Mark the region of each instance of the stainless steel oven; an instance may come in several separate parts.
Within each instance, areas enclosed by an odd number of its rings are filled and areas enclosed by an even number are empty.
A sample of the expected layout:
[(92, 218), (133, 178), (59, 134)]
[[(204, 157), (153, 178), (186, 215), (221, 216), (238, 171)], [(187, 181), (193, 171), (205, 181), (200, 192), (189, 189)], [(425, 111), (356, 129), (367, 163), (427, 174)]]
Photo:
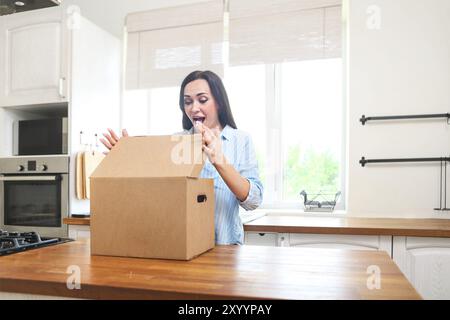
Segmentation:
[(68, 227), (63, 223), (63, 219), (68, 217), (69, 175), (69, 156), (53, 156), (51, 157), (13, 157), (0, 159), (0, 228), (12, 232), (30, 232), (34, 231), (44, 236), (55, 237), (68, 237)]

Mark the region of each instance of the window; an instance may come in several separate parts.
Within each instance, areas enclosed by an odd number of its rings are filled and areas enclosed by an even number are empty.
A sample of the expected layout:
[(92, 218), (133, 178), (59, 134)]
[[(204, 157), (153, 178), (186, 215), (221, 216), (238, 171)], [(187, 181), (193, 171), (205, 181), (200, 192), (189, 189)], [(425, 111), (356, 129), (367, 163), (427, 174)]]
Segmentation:
[[(338, 191), (344, 192), (344, 153), (343, 63), (341, 57), (341, 0), (245, 0), (225, 0), (225, 6), (219, 6), (222, 0), (198, 5), (186, 5), (183, 9), (169, 8), (138, 14), (128, 19), (129, 35), (129, 61), (127, 68), (127, 83), (131, 83), (131, 90), (125, 93), (123, 108), (123, 126), (130, 128), (130, 134), (171, 134), (182, 130), (181, 115), (178, 104), (179, 86), (183, 77), (191, 71), (210, 69), (223, 77), (237, 127), (251, 134), (256, 150), (262, 180), (265, 190), (263, 207), (290, 208), (302, 208), (301, 190), (305, 190), (309, 194), (321, 192), (334, 194)], [(192, 14), (188, 20), (177, 21), (179, 11), (202, 12), (201, 21), (191, 20), (199, 15)], [(136, 25), (142, 28), (142, 23), (146, 26), (139, 34)]]
[(225, 83), (233, 112), (238, 128), (250, 133), (255, 145), (261, 177), (265, 188), (264, 207), (299, 207), (301, 199), (299, 194), (303, 189), (310, 193), (334, 193), (343, 190), (342, 167), (343, 146), (342, 135), (343, 130), (342, 85), (342, 59), (337, 58), (284, 63), (279, 64), (230, 67), (226, 72)]
[(326, 60), (316, 60), (288, 63), (283, 64), (280, 69), (280, 86), (282, 121), (281, 127), (283, 158), (283, 200), (298, 200), (300, 191), (305, 190), (310, 194), (320, 192), (334, 194), (341, 189), (340, 178), (340, 169), (342, 149), (342, 59), (328, 59)]
[(122, 127), (127, 128), (129, 135), (169, 135), (183, 131), (182, 124), (182, 114), (179, 108), (179, 87), (163, 87), (159, 88), (126, 91), (124, 95), (122, 125)]
[[(266, 67), (263, 65), (253, 65), (249, 66), (228, 68), (224, 80), (224, 84), (226, 88), (234, 118), (238, 129), (244, 130), (251, 134), (260, 168), (264, 168), (267, 148), (266, 141), (266, 89)], [(260, 170), (260, 176), (264, 186), (266, 181), (265, 170)]]

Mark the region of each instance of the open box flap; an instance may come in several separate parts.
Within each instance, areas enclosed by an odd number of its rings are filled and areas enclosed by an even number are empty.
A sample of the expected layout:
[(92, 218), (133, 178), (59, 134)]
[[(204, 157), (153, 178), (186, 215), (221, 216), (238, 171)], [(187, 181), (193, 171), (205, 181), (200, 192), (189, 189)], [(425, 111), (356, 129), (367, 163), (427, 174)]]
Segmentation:
[(204, 156), (202, 150), (202, 138), (200, 134), (192, 135), (153, 136), (137, 137), (123, 137), (103, 160), (93, 173), (90, 178), (119, 177), (198, 177), (204, 165)]

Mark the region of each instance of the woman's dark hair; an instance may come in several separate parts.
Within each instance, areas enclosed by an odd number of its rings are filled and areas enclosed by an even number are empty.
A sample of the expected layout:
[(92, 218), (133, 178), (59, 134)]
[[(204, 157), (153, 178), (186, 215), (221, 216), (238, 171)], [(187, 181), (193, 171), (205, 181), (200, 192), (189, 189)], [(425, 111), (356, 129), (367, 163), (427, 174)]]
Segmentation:
[(210, 88), (212, 94), (217, 104), (218, 108), (218, 116), (220, 124), (223, 128), (227, 125), (235, 129), (237, 129), (231, 110), (227, 94), (224, 86), (219, 76), (214, 73), (210, 71), (194, 71), (187, 76), (182, 82), (180, 90), (179, 105), (183, 115), (182, 121), (183, 129), (188, 130), (192, 128), (193, 126), (192, 122), (186, 114), (184, 108), (184, 93), (186, 85), (193, 81), (201, 79), (207, 81)]

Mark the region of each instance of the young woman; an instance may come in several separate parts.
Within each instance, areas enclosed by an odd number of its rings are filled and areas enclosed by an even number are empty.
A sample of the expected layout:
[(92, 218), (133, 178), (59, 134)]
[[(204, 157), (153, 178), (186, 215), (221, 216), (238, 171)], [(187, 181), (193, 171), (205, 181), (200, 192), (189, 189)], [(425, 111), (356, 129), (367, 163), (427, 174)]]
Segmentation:
[[(179, 104), (183, 115), (182, 122), (185, 134), (201, 133), (203, 138), (203, 150), (208, 158), (199, 177), (214, 179), (215, 199), (215, 236), (217, 244), (242, 244), (244, 235), (242, 223), (239, 216), (239, 205), (246, 210), (254, 210), (262, 203), (263, 187), (259, 177), (258, 167), (253, 144), (249, 135), (237, 129), (230, 107), (226, 91), (220, 78), (214, 73), (210, 71), (195, 71), (188, 75), (181, 84)], [(102, 143), (110, 150), (120, 138), (109, 128), (109, 134), (104, 134), (106, 139), (101, 139)], [(123, 129), (122, 136), (128, 136), (127, 132)]]

